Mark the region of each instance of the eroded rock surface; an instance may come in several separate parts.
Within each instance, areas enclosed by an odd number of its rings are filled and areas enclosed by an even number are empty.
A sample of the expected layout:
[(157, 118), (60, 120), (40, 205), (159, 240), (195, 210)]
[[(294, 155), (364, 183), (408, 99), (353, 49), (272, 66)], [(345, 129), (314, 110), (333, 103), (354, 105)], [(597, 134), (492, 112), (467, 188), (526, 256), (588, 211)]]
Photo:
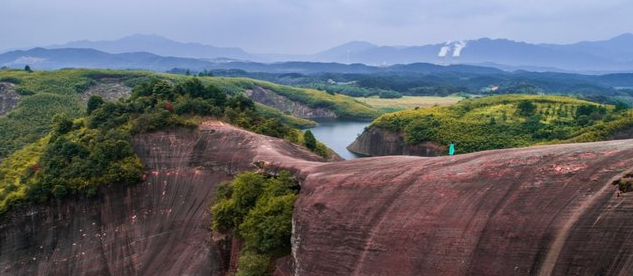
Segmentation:
[(211, 218), (207, 210), (216, 184), (231, 179), (238, 171), (261, 169), (270, 171), (290, 169), (302, 184), (293, 219), (293, 254), (277, 260), (276, 275), (629, 275), (633, 272), (633, 193), (620, 193), (613, 183), (633, 168), (633, 140), (626, 140), (491, 151), (447, 157), (430, 158), (407, 156), (364, 158), (327, 164), (318, 157), (284, 141), (255, 134), (220, 123), (204, 123), (198, 131), (171, 130), (135, 137), (134, 148), (150, 171), (145, 184), (114, 190), (105, 188), (97, 198), (64, 202), (12, 211), (0, 228), (0, 275), (223, 275), (234, 262), (239, 245), (212, 242), (208, 230)]
[(296, 226), (294, 238), (296, 261), (296, 272), (300, 275), (582, 275), (632, 275), (633, 268), (633, 194), (619, 194), (612, 181), (633, 168), (633, 140), (594, 143), (550, 146), (484, 152), (448, 157), (431, 158), (409, 157), (385, 157), (360, 159), (312, 168), (303, 182), (294, 217)]
[(124, 85), (121, 79), (113, 78), (103, 78), (93, 85), (81, 95), (81, 102), (85, 105), (89, 101), (90, 96), (95, 95), (101, 96), (105, 101), (109, 101), (111, 102), (127, 98), (131, 95), (132, 90), (133, 89), (125, 85)]
[(285, 113), (296, 117), (309, 119), (312, 118), (336, 118), (337, 116), (335, 112), (326, 108), (314, 108), (302, 103), (294, 101), (267, 89), (257, 86), (252, 89), (245, 90), (246, 95), (252, 100), (277, 109)]
[(211, 219), (208, 210), (217, 184), (231, 180), (234, 174), (241, 171), (257, 169), (258, 160), (266, 160), (268, 155), (290, 156), (288, 160), (304, 160), (321, 161), (321, 157), (316, 156), (282, 140), (259, 135), (214, 122), (204, 124), (199, 131), (175, 130), (140, 135), (134, 139), (134, 148), (149, 171), (145, 182), (131, 187), (103, 188), (96, 198), (52, 202), (47, 206), (27, 207), (9, 212), (0, 226), (0, 275), (224, 275), (230, 264), (231, 246), (212, 242), (209, 229)]
[(4, 82), (0, 82), (0, 116), (16, 108), (22, 96), (18, 94), (15, 90), (15, 84)]
[(353, 152), (367, 156), (409, 155), (422, 156), (428, 157), (433, 156), (440, 156), (445, 150), (440, 146), (434, 143), (429, 142), (413, 145), (409, 145), (405, 142), (404, 135), (400, 133), (395, 133), (376, 127), (371, 127), (365, 131), (351, 144), (346, 148)]

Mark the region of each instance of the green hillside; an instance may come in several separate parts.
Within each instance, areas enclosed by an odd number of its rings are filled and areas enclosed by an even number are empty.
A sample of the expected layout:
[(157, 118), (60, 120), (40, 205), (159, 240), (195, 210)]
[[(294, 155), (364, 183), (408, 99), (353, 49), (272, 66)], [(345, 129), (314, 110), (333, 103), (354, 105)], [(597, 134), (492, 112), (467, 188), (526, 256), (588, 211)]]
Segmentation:
[[(60, 112), (49, 119), (50, 125), (32, 130), (26, 118), (23, 127), (14, 131), (30, 132), (34, 141), (22, 140), (18, 143), (9, 144), (17, 150), (7, 156), (0, 164), (0, 215), (13, 206), (25, 203), (42, 203), (54, 198), (60, 199), (69, 196), (93, 196), (101, 185), (130, 185), (140, 182), (145, 169), (132, 149), (131, 142), (133, 136), (139, 133), (150, 132), (174, 126), (194, 129), (200, 121), (210, 118), (224, 121), (261, 134), (285, 139), (296, 144), (302, 145), (325, 158), (329, 158), (329, 152), (323, 144), (304, 138), (303, 132), (282, 123), (280, 119), (267, 116), (274, 111), (256, 104), (242, 94), (236, 93), (232, 97), (213, 84), (205, 85), (199, 78), (188, 78), (181, 81), (173, 81), (162, 79), (148, 79), (137, 83), (128, 99), (107, 103), (99, 96), (94, 95), (90, 97), (85, 108), (79, 108), (76, 99), (71, 98), (70, 104), (53, 100), (33, 103), (39, 109), (60, 105), (59, 109), (70, 112)], [(60, 96), (64, 94), (40, 93), (26, 98), (28, 100), (43, 95)], [(17, 109), (25, 118), (32, 114)], [(35, 122), (44, 125), (45, 120)]]
[[(52, 118), (55, 114), (62, 114), (70, 118), (77, 118), (81, 116), (84, 108), (80, 101), (82, 94), (94, 85), (109, 80), (115, 80), (130, 88), (147, 81), (156, 78), (166, 80), (172, 83), (177, 83), (193, 78), (188, 76), (140, 71), (106, 70), (90, 69), (65, 69), (54, 71), (43, 71), (27, 72), (23, 70), (0, 70), (0, 82), (8, 82), (17, 84), (16, 91), (25, 96), (17, 108), (0, 118), (0, 159), (29, 143), (33, 143), (44, 136), (50, 129)], [(349, 97), (341, 95), (331, 95), (321, 91), (296, 88), (243, 78), (198, 77), (203, 85), (213, 85), (229, 95), (235, 95), (255, 86), (263, 87), (292, 100), (298, 101), (313, 107), (323, 107), (331, 109), (340, 117), (358, 119), (369, 119), (377, 117), (379, 113), (372, 108)], [(277, 118), (294, 127), (306, 127), (313, 126), (315, 122), (286, 115), (276, 109), (257, 104), (258, 112), (268, 118)]]
[(484, 150), (526, 146), (538, 144), (547, 144), (571, 142), (584, 142), (604, 140), (616, 132), (633, 126), (633, 114), (623, 106), (601, 105), (568, 97), (556, 96), (507, 95), (480, 98), (462, 101), (453, 106), (420, 108), (382, 115), (371, 124), (372, 126), (403, 133), (408, 144), (416, 144), (427, 141), (434, 142), (444, 146), (453, 141), (456, 145), (457, 154)]

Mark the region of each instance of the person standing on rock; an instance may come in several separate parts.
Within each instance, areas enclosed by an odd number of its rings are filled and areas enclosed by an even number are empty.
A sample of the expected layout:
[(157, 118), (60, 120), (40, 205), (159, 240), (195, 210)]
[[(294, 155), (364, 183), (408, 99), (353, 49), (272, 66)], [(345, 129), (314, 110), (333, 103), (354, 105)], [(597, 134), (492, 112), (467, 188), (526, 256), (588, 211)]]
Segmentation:
[(454, 155), (455, 151), (455, 146), (453, 142), (452, 141), (449, 145), (449, 154), (450, 156)]

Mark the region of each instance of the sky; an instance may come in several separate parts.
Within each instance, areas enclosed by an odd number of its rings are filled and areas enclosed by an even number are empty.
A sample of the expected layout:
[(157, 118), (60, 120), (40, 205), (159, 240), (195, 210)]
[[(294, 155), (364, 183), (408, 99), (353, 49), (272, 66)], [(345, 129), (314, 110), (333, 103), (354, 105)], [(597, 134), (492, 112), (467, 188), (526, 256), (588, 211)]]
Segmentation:
[(409, 46), (485, 37), (502, 38), (535, 43), (567, 43), (602, 40), (633, 31), (633, 1), (625, 0), (391, 0), (195, 0), (0, 0), (0, 50), (58, 44), (79, 40), (112, 40), (135, 34), (153, 34), (184, 42), (197, 42), (210, 45), (239, 47), (253, 53), (312, 54), (351, 41), (366, 41), (380, 45)]

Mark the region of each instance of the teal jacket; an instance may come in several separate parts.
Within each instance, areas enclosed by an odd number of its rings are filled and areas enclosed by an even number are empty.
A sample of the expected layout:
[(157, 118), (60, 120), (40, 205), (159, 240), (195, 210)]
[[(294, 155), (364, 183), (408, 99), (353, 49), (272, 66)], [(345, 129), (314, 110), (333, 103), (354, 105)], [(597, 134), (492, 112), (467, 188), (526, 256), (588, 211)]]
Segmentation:
[(452, 142), (449, 146), (449, 155), (454, 155), (455, 153), (455, 146)]

